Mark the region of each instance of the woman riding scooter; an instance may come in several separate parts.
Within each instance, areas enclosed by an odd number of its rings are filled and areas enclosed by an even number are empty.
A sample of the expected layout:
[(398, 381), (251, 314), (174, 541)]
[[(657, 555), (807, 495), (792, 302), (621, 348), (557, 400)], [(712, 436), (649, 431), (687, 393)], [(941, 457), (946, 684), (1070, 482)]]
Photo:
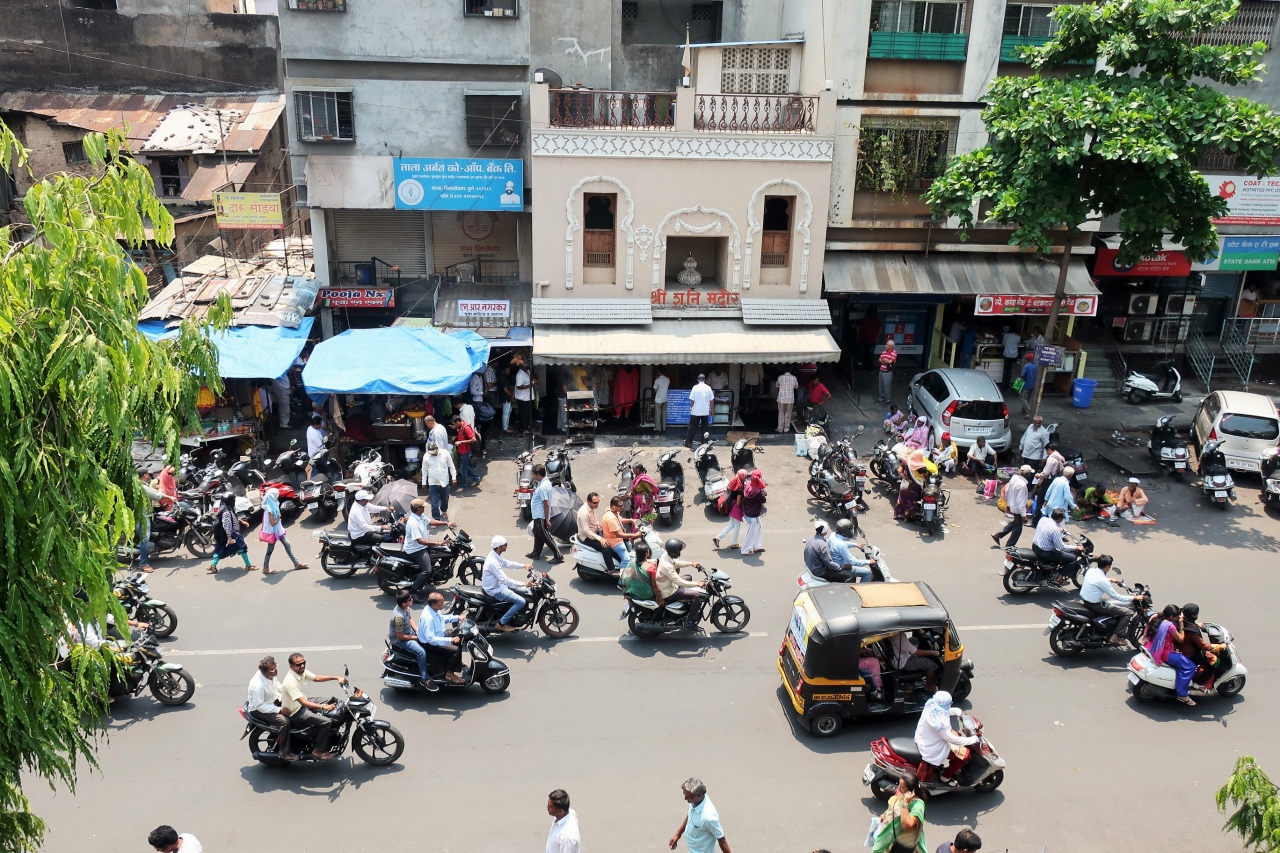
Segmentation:
[(956, 785), (955, 777), (969, 761), (971, 752), (968, 747), (979, 742), (980, 737), (960, 735), (952, 729), (949, 717), (962, 715), (962, 711), (952, 708), (952, 697), (950, 693), (940, 690), (926, 703), (918, 722), (914, 737), (923, 762), (919, 770), (920, 778), (927, 780), (935, 770), (941, 770), (940, 782), (950, 785)]

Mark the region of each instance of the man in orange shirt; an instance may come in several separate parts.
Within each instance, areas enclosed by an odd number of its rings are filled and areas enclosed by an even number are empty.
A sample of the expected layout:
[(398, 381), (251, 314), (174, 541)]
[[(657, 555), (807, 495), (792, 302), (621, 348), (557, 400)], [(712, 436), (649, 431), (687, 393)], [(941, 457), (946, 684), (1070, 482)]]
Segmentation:
[(609, 508), (604, 514), (601, 522), (602, 534), (606, 547), (612, 550), (617, 559), (617, 565), (624, 566), (627, 562), (628, 556), (624, 541), (638, 539), (642, 536), (639, 532), (627, 533), (623, 525), (631, 520), (621, 516), (624, 500), (621, 496), (615, 496), (611, 499)]

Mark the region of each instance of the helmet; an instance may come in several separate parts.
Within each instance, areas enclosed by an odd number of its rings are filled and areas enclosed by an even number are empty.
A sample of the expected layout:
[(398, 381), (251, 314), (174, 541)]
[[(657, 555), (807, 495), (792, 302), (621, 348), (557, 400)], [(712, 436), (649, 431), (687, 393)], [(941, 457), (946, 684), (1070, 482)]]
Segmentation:
[(665, 543), (664, 548), (668, 555), (674, 559), (679, 557), (685, 545), (684, 541), (674, 538), (670, 538)]
[(837, 534), (846, 538), (852, 538), (854, 534), (854, 527), (852, 521), (848, 519), (842, 518), (836, 522), (835, 529)]

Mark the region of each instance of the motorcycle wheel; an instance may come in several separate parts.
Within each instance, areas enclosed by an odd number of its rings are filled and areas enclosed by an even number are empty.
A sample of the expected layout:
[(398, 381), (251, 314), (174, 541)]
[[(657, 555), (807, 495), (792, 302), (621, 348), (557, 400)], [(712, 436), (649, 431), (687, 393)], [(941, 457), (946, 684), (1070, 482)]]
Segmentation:
[(875, 477), (883, 482), (889, 482), (889, 478), (883, 463), (878, 459), (873, 458), (869, 465), (872, 473)]
[[(276, 737), (274, 733), (259, 728), (253, 730), (249, 737), (248, 745), (252, 755), (271, 752), (276, 749), (275, 741)], [(289, 763), (279, 757), (272, 758), (257, 758), (261, 763), (271, 766), (285, 766)]]
[(1083, 648), (1072, 643), (1064, 642), (1062, 636), (1063, 628), (1063, 624), (1060, 624), (1051, 631), (1049, 638), (1049, 644), (1054, 654), (1063, 658), (1073, 657), (1082, 653)]
[(527, 524), (531, 519), (531, 510), (527, 505), (520, 508), (519, 519), (521, 524)]
[(1011, 594), (1018, 595), (1028, 593), (1037, 586), (1029, 581), (1032, 573), (1032, 569), (1021, 568), (1006, 572), (1003, 577), (1003, 583), (1006, 590)]
[(837, 712), (822, 712), (810, 719), (809, 728), (810, 734), (818, 738), (827, 738), (838, 734), (843, 728), (843, 718)]
[(952, 692), (953, 702), (960, 702), (967, 698), (972, 691), (972, 679), (966, 675), (962, 675), (958, 680), (955, 688)]
[(571, 604), (561, 603), (544, 607), (538, 618), (538, 625), (546, 636), (557, 639), (569, 636), (575, 631), (579, 623), (579, 613)]
[(355, 574), (357, 567), (354, 565), (339, 566), (330, 564), (328, 552), (321, 552), (320, 559), (321, 567), (324, 572), (331, 577), (339, 579), (350, 577)]
[(565, 486), (572, 492), (576, 494), (576, 485), (571, 479)]
[(628, 628), (630, 633), (639, 638), (653, 638), (659, 636), (661, 632), (653, 630), (644, 626), (637, 618), (637, 614), (633, 611), (628, 614)]
[(975, 792), (982, 793), (992, 793), (1002, 784), (1004, 775), (1003, 769), (997, 769), (996, 772), (990, 775), (974, 788)]
[(728, 602), (721, 600), (714, 605), (711, 611), (710, 618), (713, 625), (722, 633), (736, 633), (744, 630), (750, 620), (750, 611), (745, 602)]
[(458, 570), (458, 577), (461, 584), (468, 585), (478, 585), (482, 579), (483, 569), (483, 561), (477, 557), (472, 557), (465, 560)]
[(206, 559), (212, 556), (214, 548), (211, 536), (206, 536), (205, 541), (202, 543), (194, 530), (189, 530), (184, 539), (184, 545), (192, 555), (200, 559)]
[(938, 523), (938, 519), (936, 515), (927, 525), (927, 535), (933, 536), (937, 533)]
[(173, 634), (177, 625), (177, 616), (173, 609), (166, 604), (156, 608), (143, 605), (138, 608), (137, 616), (138, 620), (148, 622), (153, 632), (158, 638), (166, 638)]
[(1226, 697), (1230, 697), (1239, 694), (1243, 689), (1246, 683), (1246, 675), (1238, 675), (1219, 684), (1216, 689), (1219, 696)]
[(1159, 692), (1151, 685), (1145, 681), (1141, 681), (1133, 688), (1133, 694), (1136, 699), (1141, 702), (1151, 702), (1159, 699)]
[(1127, 395), (1128, 402), (1132, 404), (1140, 404), (1144, 397), (1143, 393), (1136, 388), (1131, 388)]
[(874, 796), (881, 801), (888, 802), (895, 792), (898, 786), (898, 779), (891, 776), (880, 776), (871, 783), (871, 791)]
[(491, 694), (499, 694), (508, 690), (511, 680), (509, 672), (490, 677), (479, 682), (481, 689), (485, 692)]
[(1182, 482), (1182, 475), (1180, 471), (1175, 468), (1171, 473), (1171, 475), (1176, 482)]
[(1088, 563), (1078, 568), (1077, 572), (1072, 575), (1071, 581), (1078, 591), (1083, 585), (1083, 579), (1088, 567)]
[(1173, 394), (1171, 399), (1175, 403), (1181, 403), (1183, 399), (1183, 395), (1180, 390)]
[(389, 726), (385, 728), (379, 727), (361, 728), (354, 739), (353, 749), (357, 756), (366, 763), (375, 766), (384, 766), (392, 764), (402, 755), (404, 748), (404, 738), (396, 728)]
[(173, 706), (185, 704), (193, 696), (196, 686), (193, 677), (185, 671), (163, 672), (159, 670), (154, 670), (151, 675), (149, 685), (152, 694), (163, 704)]
[(808, 491), (811, 496), (820, 500), (826, 500), (829, 496), (829, 491), (825, 483), (820, 480), (810, 480), (807, 484)]

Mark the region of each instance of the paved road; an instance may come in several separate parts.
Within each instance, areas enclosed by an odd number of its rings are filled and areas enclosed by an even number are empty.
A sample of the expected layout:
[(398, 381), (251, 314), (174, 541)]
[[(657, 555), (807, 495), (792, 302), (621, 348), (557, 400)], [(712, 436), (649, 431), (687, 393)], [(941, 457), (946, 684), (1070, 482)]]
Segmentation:
[[(306, 520), (295, 524), (291, 535), (314, 569), (265, 577), (228, 568), (213, 578), (189, 560), (169, 560), (153, 577), (153, 592), (175, 606), (182, 622), (165, 647), (195, 675), (200, 687), (189, 706), (166, 710), (147, 695), (114, 708), (100, 773), (85, 773), (76, 796), (27, 780), (35, 808), (50, 822), (49, 851), (144, 849), (146, 832), (161, 822), (196, 833), (208, 851), (331, 846), (365, 852), (405, 843), (424, 851), (539, 851), (547, 829), (545, 794), (556, 786), (570, 790), (588, 851), (660, 851), (684, 815), (678, 784), (692, 774), (705, 779), (736, 851), (854, 851), (877, 805), (859, 781), (873, 736), (910, 734), (915, 720), (854, 724), (833, 740), (815, 740), (798, 728), (780, 695), (775, 659), (794, 596), (800, 541), (810, 528), (802, 497), (805, 466), (780, 446), (759, 459), (771, 482), (763, 557), (712, 556), (709, 542), (719, 523), (690, 508), (680, 529), (694, 557), (725, 569), (753, 611), (748, 636), (636, 641), (625, 636), (617, 591), (577, 580), (568, 563), (554, 573), (583, 615), (576, 641), (556, 643), (523, 634), (494, 640), (514, 674), (509, 695), (409, 696), (380, 688), (378, 662), (391, 603), (365, 574), (341, 583), (320, 573)], [(1113, 554), (1129, 580), (1153, 584), (1158, 603), (1198, 601), (1206, 617), (1231, 626), (1251, 674), (1243, 696), (1186, 709), (1174, 704), (1137, 705), (1125, 691), (1125, 654), (1094, 654), (1068, 663), (1053, 659), (1042, 633), (1052, 595), (1006, 597), (988, 534), (998, 527), (997, 513), (960, 480), (952, 481), (950, 528), (934, 541), (892, 521), (887, 500), (874, 498), (863, 527), (888, 556), (897, 577), (928, 581), (949, 606), (978, 672), (971, 702), (1009, 766), (1004, 787), (990, 796), (962, 795), (929, 803), (930, 850), (963, 825), (975, 825), (990, 850), (1129, 850), (1133, 847), (1233, 851), (1240, 846), (1222, 834), (1212, 798), (1239, 753), (1251, 753), (1280, 778), (1280, 741), (1275, 736), (1275, 552), (1280, 544), (1280, 518), (1258, 507), (1256, 481), (1245, 480), (1240, 504), (1223, 513), (1200, 504), (1190, 485), (1149, 484), (1158, 526), (1091, 531), (1101, 551)], [(351, 760), (273, 770), (250, 761), (237, 711), (261, 651), (304, 650), (317, 673), (351, 672), (408, 740), (401, 764), (376, 770)], [(511, 513), (511, 463), (493, 462), (484, 491), (456, 502), (453, 517), (479, 541), (498, 531), (514, 537), (512, 553), (528, 550)], [(580, 490), (609, 485), (616, 452), (607, 450), (574, 460)]]

